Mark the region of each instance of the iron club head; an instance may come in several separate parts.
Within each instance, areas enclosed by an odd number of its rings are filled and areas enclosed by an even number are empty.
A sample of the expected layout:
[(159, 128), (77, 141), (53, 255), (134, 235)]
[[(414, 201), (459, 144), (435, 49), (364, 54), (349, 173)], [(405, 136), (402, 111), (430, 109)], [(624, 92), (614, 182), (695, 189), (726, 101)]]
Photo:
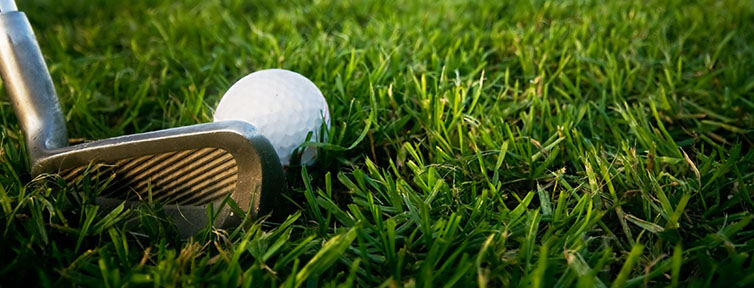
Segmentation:
[(228, 228), (238, 225), (242, 219), (228, 207), (220, 205), (228, 195), (242, 210), (254, 216), (269, 214), (276, 203), (274, 198), (286, 187), (281, 165), (271, 144), (249, 123), (238, 121), (224, 121), (123, 136), (45, 151), (32, 165), (32, 174), (56, 172), (68, 183), (81, 183), (82, 178), (105, 187), (96, 200), (102, 207), (113, 207), (124, 201), (130, 206), (136, 206), (148, 197), (165, 205), (164, 210), (177, 226), (182, 238), (192, 235), (208, 225), (207, 205), (212, 205), (215, 211), (219, 210), (214, 224), (219, 227)]
[(218, 213), (213, 224), (219, 227), (228, 228), (239, 224), (242, 218), (221, 202), (229, 196), (241, 209), (255, 217), (270, 213), (277, 198), (287, 187), (282, 168), (273, 147), (250, 123), (236, 121), (217, 122), (124, 136), (69, 146), (63, 114), (50, 76), (30, 25), (24, 13), (16, 11), (13, 1), (2, 0), (0, 7), (0, 73), (25, 137), (32, 176), (48, 173), (58, 173), (69, 183), (77, 183), (84, 177), (102, 184), (105, 189), (96, 201), (102, 206), (112, 207), (125, 201), (129, 206), (137, 205), (148, 195), (164, 204), (166, 214), (175, 222), (182, 237), (191, 236), (208, 225), (207, 207), (212, 205)]

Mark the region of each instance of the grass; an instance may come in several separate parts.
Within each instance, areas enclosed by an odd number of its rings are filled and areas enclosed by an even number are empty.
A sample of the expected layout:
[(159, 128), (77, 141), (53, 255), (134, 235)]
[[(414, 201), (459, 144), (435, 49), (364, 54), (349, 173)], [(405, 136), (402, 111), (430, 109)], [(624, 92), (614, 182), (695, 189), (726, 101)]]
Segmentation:
[[(624, 287), (649, 286), (751, 286), (754, 281), (754, 200), (754, 42), (754, 7), (746, 1), (575, 1), (314, 1), (127, 1), (19, 1), (34, 27), (63, 105), (71, 139), (95, 139), (211, 121), (212, 109), (234, 81), (253, 71), (277, 67), (298, 71), (316, 83), (328, 100), (333, 118), (328, 148), (322, 150), (316, 167), (289, 169), (291, 216), (278, 223), (258, 221), (228, 232), (209, 228), (188, 242), (180, 241), (161, 213), (160, 203), (147, 203), (134, 210), (101, 211), (93, 202), (97, 186), (74, 192), (53, 175), (31, 179), (21, 132), (3, 88), (0, 100), (2, 162), (0, 166), (0, 283), (5, 285), (76, 286), (326, 286), (435, 287), (439, 286)], [(150, 238), (132, 236), (134, 224)]]

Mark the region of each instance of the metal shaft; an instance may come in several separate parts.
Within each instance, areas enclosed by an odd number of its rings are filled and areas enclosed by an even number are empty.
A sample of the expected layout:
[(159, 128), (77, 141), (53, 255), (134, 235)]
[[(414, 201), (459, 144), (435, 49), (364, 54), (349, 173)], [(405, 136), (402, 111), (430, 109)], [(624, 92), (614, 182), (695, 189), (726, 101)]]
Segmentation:
[[(0, 15), (0, 74), (20, 125), (24, 132), (30, 160), (32, 164), (42, 157), (51, 149), (61, 148), (68, 145), (67, 133), (64, 118), (52, 80), (29, 22), (24, 13), (16, 11), (3, 11)], [(6, 1), (2, 1), (2, 5), (9, 5)]]
[(17, 11), (17, 7), (15, 1), (11, 0), (0, 0), (0, 13), (4, 13), (13, 11)]

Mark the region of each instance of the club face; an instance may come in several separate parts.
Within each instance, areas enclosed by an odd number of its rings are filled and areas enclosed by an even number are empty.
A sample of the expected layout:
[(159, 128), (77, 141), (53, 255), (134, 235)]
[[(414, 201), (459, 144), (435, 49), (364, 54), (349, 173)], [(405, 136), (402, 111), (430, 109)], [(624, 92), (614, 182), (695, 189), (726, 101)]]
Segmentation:
[(218, 213), (213, 224), (222, 228), (229, 228), (239, 224), (241, 217), (226, 205), (221, 205), (228, 196), (244, 211), (255, 217), (271, 213), (277, 197), (286, 187), (283, 171), (273, 147), (251, 124), (239, 121), (223, 121), (118, 137), (52, 150), (32, 164), (32, 174), (57, 173), (68, 183), (75, 185), (85, 180), (103, 189), (96, 202), (105, 206), (114, 206), (126, 201), (131, 207), (149, 199), (164, 204), (165, 213), (171, 217), (183, 238), (192, 235), (208, 225), (207, 206), (212, 205)]

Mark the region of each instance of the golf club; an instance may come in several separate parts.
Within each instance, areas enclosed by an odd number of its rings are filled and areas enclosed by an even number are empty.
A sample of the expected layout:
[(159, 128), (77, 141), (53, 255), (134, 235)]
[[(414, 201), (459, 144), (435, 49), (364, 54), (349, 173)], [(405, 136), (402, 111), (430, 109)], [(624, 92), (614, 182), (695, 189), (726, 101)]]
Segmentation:
[(106, 208), (111, 208), (124, 202), (131, 207), (138, 205), (149, 196), (163, 204), (166, 213), (176, 224), (181, 237), (190, 237), (208, 225), (208, 205), (218, 213), (213, 224), (218, 227), (229, 228), (239, 224), (243, 218), (223, 203), (228, 196), (253, 217), (269, 214), (277, 203), (278, 196), (286, 190), (284, 173), (275, 151), (267, 139), (251, 124), (240, 121), (223, 121), (123, 136), (69, 146), (65, 121), (52, 80), (29, 22), (24, 13), (18, 11), (13, 0), (0, 0), (0, 72), (6, 90), (24, 134), (32, 176), (48, 173), (57, 173), (69, 184), (89, 181), (105, 187), (95, 202)]

